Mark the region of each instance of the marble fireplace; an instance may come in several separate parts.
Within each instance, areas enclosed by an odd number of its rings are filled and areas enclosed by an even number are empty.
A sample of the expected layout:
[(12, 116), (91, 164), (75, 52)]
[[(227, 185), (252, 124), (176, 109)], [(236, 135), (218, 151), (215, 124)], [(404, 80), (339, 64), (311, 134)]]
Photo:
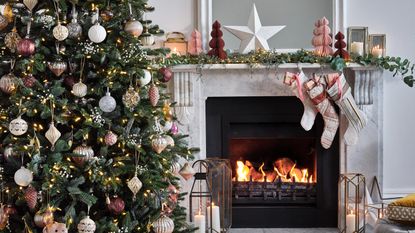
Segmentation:
[[(174, 78), (170, 88), (176, 103), (175, 111), (178, 117), (181, 132), (189, 135), (189, 146), (201, 148), (195, 158), (219, 157), (231, 159), (234, 175), (233, 228), (280, 228), (337, 227), (337, 180), (339, 173), (356, 172), (365, 174), (369, 184), (375, 175), (381, 179), (382, 155), (382, 83), (379, 70), (352, 64), (345, 71), (346, 78), (353, 89), (353, 94), (358, 105), (367, 115), (369, 123), (361, 133), (358, 144), (351, 147), (344, 144), (342, 136), (348, 125), (344, 115), (340, 115), (341, 121), (338, 133), (332, 147), (328, 150), (322, 149), (319, 138), (324, 124), (320, 116), (316, 119), (314, 127), (308, 132), (302, 129), (299, 122), (301, 118), (303, 108), (301, 103), (282, 82), (285, 71), (298, 72), (299, 65), (309, 78), (314, 73), (333, 72), (317, 64), (284, 64), (272, 67), (258, 66), (252, 67), (242, 64), (221, 65), (215, 64), (201, 67), (193, 65), (182, 65), (173, 67)], [(245, 177), (239, 176), (245, 171)]]

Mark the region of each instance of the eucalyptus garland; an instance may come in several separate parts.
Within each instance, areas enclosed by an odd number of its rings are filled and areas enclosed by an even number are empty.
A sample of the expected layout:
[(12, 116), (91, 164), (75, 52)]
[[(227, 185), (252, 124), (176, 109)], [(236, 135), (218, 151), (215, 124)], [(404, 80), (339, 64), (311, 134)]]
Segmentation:
[(300, 50), (290, 53), (280, 53), (273, 51), (258, 50), (247, 54), (241, 54), (237, 53), (229, 54), (227, 59), (222, 60), (216, 57), (212, 57), (205, 54), (180, 56), (173, 55), (165, 61), (166, 65), (195, 64), (201, 67), (208, 64), (246, 64), (252, 67), (259, 65), (274, 67), (280, 64), (289, 63), (316, 63), (330, 66), (333, 70), (341, 72), (345, 68), (351, 63), (356, 63), (365, 66), (374, 66), (392, 72), (394, 77), (399, 75), (408, 86), (413, 87), (415, 80), (413, 75), (415, 65), (411, 63), (408, 59), (403, 59), (399, 57), (391, 57), (389, 56), (377, 58), (370, 55), (354, 57), (347, 61), (342, 58), (338, 57), (325, 56), (325, 57), (315, 55), (312, 51)]

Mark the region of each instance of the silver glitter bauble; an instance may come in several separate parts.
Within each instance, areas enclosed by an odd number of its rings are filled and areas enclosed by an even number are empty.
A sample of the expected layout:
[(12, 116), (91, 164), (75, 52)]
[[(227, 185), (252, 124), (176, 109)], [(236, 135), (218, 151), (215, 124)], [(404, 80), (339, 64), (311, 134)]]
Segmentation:
[(68, 37), (72, 39), (74, 39), (78, 38), (82, 36), (82, 26), (78, 23), (76, 19), (72, 19), (71, 24), (70, 22), (67, 26), (69, 33)]
[(107, 91), (105, 96), (104, 96), (100, 99), (99, 104), (100, 109), (104, 112), (111, 112), (115, 110), (116, 106), (116, 101), (111, 95), (109, 91)]

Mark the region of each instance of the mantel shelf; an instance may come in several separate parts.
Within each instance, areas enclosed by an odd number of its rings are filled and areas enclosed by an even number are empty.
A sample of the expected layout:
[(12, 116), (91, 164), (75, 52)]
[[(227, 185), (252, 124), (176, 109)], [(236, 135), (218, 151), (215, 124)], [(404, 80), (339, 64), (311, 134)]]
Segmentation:
[[(196, 73), (202, 70), (241, 70), (248, 69), (246, 70), (259, 69), (297, 69), (301, 67), (303, 69), (319, 69), (321, 68), (326, 69), (330, 69), (330, 65), (326, 64), (322, 65), (317, 63), (286, 63), (282, 64), (269, 66), (261, 64), (249, 65), (251, 64), (206, 64), (202, 65), (190, 64), (177, 65), (172, 67), (173, 72), (194, 72)], [(346, 68), (353, 70), (375, 70), (379, 68), (372, 66), (366, 66), (356, 63), (348, 63)]]

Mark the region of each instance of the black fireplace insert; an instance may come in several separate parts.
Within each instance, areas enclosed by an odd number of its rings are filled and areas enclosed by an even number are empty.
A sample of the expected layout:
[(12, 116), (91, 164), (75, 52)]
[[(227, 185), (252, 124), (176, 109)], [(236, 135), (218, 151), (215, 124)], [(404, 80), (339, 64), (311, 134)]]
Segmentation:
[(303, 111), (303, 107), (300, 101), (294, 97), (216, 97), (206, 99), (206, 109), (207, 157), (218, 157), (230, 159), (233, 171), (233, 223), (232, 227), (236, 228), (317, 227), (337, 227), (337, 181), (339, 173), (339, 160), (338, 135), (330, 149), (326, 150), (320, 144), (320, 138), (324, 125), (322, 118), (318, 116), (313, 127), (310, 131), (305, 131), (300, 124)]

